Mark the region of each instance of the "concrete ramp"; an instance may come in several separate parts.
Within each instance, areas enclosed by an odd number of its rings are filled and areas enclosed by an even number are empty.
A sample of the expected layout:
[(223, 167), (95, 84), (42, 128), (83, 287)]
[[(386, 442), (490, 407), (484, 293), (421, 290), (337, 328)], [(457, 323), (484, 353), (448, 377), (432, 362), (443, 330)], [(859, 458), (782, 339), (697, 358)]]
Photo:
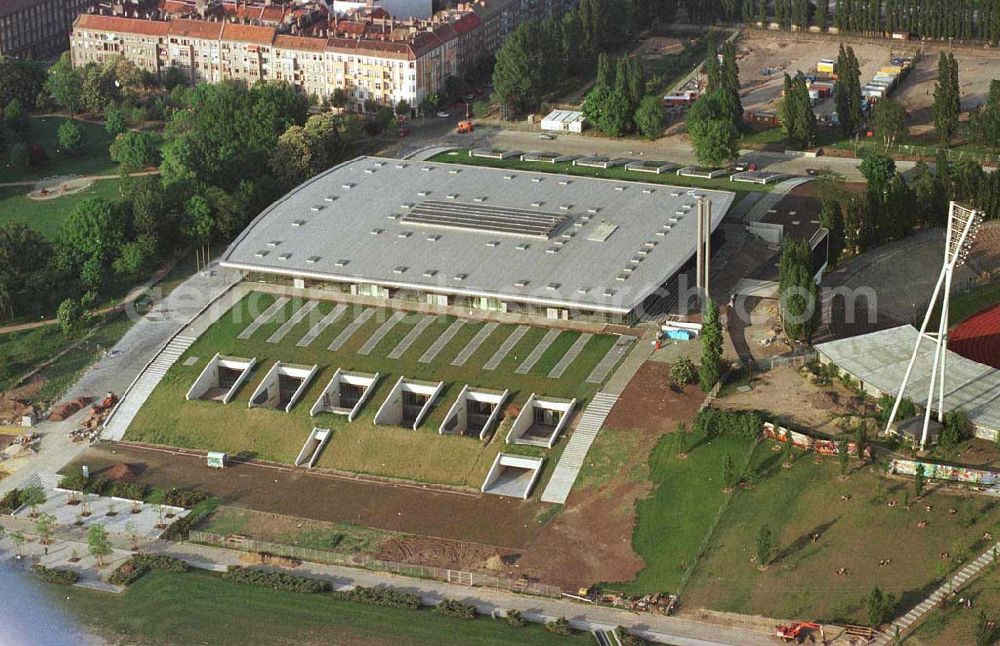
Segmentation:
[(506, 443), (535, 446), (551, 449), (560, 435), (565, 429), (576, 405), (576, 399), (569, 400), (553, 398), (541, 398), (532, 393), (511, 427), (506, 439)]
[(309, 412), (311, 416), (323, 413), (346, 415), (349, 422), (353, 422), (367, 400), (371, 397), (380, 378), (380, 373), (349, 372), (338, 368)]
[(217, 353), (210, 361), (186, 394), (186, 400), (204, 399), (228, 404), (251, 373), (256, 363), (256, 358), (245, 358), (224, 356)]
[(489, 436), (499, 424), (503, 414), (503, 406), (508, 396), (509, 390), (499, 391), (474, 388), (465, 385), (439, 428), (439, 434), (453, 434), (478, 436), (482, 440)]
[(295, 466), (306, 466), (311, 469), (314, 466), (326, 444), (328, 443), (333, 431), (329, 429), (314, 428), (310, 433), (305, 444), (295, 460)]
[(290, 364), (284, 364), (280, 361), (275, 363), (261, 382), (251, 397), (247, 407), (253, 408), (258, 407), (279, 409), (288, 413), (303, 394), (318, 371), (318, 365), (309, 366)]
[(429, 412), (444, 387), (444, 382), (431, 382), (411, 380), (401, 376), (379, 409), (374, 419), (374, 425), (384, 425), (405, 426), (416, 430)]
[(526, 499), (530, 497), (531, 492), (539, 477), (544, 463), (544, 458), (531, 457), (498, 453), (490, 470), (481, 488), (482, 493)]

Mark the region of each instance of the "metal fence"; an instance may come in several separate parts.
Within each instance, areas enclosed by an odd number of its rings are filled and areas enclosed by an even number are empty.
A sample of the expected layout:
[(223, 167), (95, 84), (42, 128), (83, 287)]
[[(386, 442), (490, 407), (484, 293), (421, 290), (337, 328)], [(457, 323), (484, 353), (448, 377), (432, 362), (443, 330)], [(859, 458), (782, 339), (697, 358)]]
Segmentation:
[(259, 541), (240, 536), (227, 536), (201, 531), (190, 531), (189, 541), (253, 553), (262, 553), (316, 563), (360, 568), (382, 572), (388, 572), (418, 578), (438, 580), (473, 587), (479, 587), (547, 597), (559, 598), (562, 593), (562, 588), (530, 581), (483, 573), (381, 560), (364, 555), (351, 555), (310, 548)]
[(762, 372), (768, 371), (775, 368), (789, 365), (799, 367), (804, 365), (817, 358), (817, 354), (813, 349), (804, 353), (790, 356), (780, 356), (761, 359), (753, 360), (753, 367), (755, 371)]

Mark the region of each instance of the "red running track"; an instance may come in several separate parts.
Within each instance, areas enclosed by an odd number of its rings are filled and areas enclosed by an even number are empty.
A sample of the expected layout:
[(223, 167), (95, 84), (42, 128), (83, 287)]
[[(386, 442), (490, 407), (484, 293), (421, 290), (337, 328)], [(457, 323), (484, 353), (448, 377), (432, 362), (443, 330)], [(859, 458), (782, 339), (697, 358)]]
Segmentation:
[(966, 358), (995, 368), (1000, 369), (1000, 303), (980, 311), (958, 325), (950, 332), (948, 344), (949, 349)]

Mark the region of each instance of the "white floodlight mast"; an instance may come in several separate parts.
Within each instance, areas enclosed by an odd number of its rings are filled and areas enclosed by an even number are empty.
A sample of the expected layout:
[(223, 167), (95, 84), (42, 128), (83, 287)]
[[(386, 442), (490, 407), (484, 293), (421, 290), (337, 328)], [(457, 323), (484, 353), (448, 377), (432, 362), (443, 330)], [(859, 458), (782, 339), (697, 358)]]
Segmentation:
[[(920, 443), (921, 451), (926, 447), (931, 412), (934, 407), (935, 384), (939, 385), (937, 403), (938, 421), (943, 423), (947, 345), (948, 317), (950, 305), (950, 295), (954, 269), (964, 262), (982, 216), (981, 212), (963, 206), (952, 201), (949, 205), (948, 225), (943, 265), (918, 334), (917, 339), (885, 429), (886, 433), (890, 432), (911, 377), (921, 343), (925, 335), (935, 342), (934, 359), (930, 376), (927, 400)], [(925, 334), (943, 285), (944, 290), (941, 300), (941, 310), (937, 334)]]

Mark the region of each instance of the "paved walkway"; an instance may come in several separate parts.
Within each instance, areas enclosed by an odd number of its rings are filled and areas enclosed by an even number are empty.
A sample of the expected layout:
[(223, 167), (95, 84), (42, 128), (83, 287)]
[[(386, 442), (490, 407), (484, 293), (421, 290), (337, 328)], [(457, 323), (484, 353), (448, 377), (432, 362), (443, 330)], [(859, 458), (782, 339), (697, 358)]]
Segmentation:
[(295, 311), (293, 315), (274, 332), (267, 340), (268, 343), (279, 343), (290, 331), (294, 327), (312, 313), (319, 305), (318, 301), (307, 301), (305, 304)]
[(549, 329), (536, 346), (518, 367), (514, 372), (518, 374), (527, 374), (537, 363), (545, 352), (552, 344), (561, 333), (561, 330), (555, 329)]
[(466, 346), (456, 357), (450, 364), (454, 366), (463, 366), (468, 360), (481, 346), (485, 341), (500, 325), (495, 322), (491, 322), (484, 325), (469, 342)]
[(363, 309), (355, 319), (343, 329), (327, 348), (332, 351), (339, 351), (342, 346), (350, 339), (352, 335), (369, 320), (375, 313), (375, 309)]
[(493, 355), (483, 367), (484, 370), (492, 370), (496, 369), (512, 350), (514, 347), (529, 330), (530, 326), (526, 325), (520, 325), (507, 337)]
[(328, 327), (338, 320), (348, 308), (345, 304), (337, 304), (326, 316), (309, 330), (296, 344), (297, 347), (307, 347)]
[(240, 333), (237, 337), (240, 340), (248, 340), (261, 327), (265, 324), (273, 317), (289, 302), (290, 298), (284, 297), (279, 297)]
[(580, 354), (593, 335), (588, 333), (580, 335), (574, 343), (552, 369), (548, 374), (548, 378), (558, 379)]
[(413, 344), (427, 328), (435, 321), (437, 317), (429, 315), (423, 315), (414, 326), (389, 354), (387, 358), (394, 359), (399, 359)]
[(428, 349), (418, 360), (422, 363), (429, 363), (437, 356), (452, 339), (464, 325), (467, 322), (463, 319), (456, 319)]
[(381, 325), (363, 345), (357, 352), (361, 355), (369, 355), (383, 338), (393, 329), (406, 314), (406, 312), (396, 311), (385, 321)]
[[(434, 605), (445, 599), (457, 599), (476, 606), (481, 615), (502, 614), (509, 609), (518, 609), (527, 620), (542, 622), (565, 616), (574, 628), (582, 630), (606, 630), (625, 624), (647, 638), (681, 646), (706, 646), (730, 644), (752, 646), (773, 644), (770, 633), (716, 625), (683, 618), (637, 613), (565, 600), (544, 598), (430, 580), (419, 579), (393, 574), (339, 566), (304, 563), (291, 572), (330, 580), (339, 591), (359, 586), (386, 585), (421, 596), (425, 604)], [(162, 541), (146, 545), (142, 551), (167, 554), (184, 560), (195, 567), (223, 572), (229, 565), (240, 565), (239, 552), (210, 546)]]
[(620, 359), (622, 354), (627, 351), (630, 345), (636, 341), (636, 337), (629, 335), (621, 335), (616, 342), (594, 368), (586, 380), (587, 383), (598, 384), (603, 383), (611, 371)]

